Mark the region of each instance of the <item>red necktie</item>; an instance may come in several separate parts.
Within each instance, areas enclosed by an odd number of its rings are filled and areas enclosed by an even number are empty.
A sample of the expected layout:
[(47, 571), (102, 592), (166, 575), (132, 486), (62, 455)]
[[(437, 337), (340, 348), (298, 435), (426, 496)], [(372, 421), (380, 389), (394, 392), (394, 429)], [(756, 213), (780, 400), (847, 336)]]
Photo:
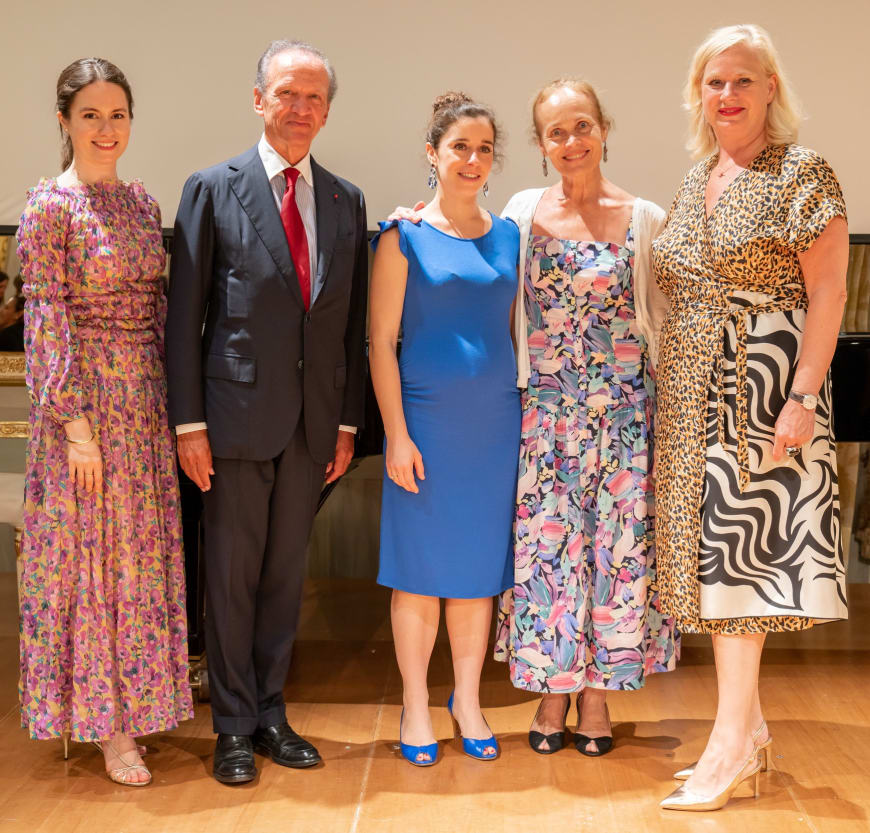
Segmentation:
[(295, 185), (300, 173), (298, 169), (288, 167), (283, 171), (286, 182), (286, 187), (281, 206), (281, 218), (289, 246), (290, 253), (295, 267), (304, 304), (306, 310), (310, 308), (311, 286), (310, 265), (308, 243), (304, 225), (295, 198)]

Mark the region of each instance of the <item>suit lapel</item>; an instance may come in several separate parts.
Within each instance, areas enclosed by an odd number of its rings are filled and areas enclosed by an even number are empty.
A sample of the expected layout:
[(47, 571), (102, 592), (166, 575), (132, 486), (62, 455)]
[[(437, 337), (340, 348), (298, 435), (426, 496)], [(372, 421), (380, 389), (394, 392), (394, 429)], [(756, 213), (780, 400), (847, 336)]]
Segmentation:
[(303, 304), (301, 292), (283, 226), (263, 164), (255, 147), (249, 153), (237, 169), (230, 171), (229, 184), (251, 222), (273, 259), (292, 294), (299, 304)]
[(312, 157), (311, 161), (314, 186), (316, 209), (317, 243), (317, 282), (320, 287), (318, 298), (323, 294), (326, 288), (325, 283), (334, 247), (337, 231), (338, 209), (336, 196), (339, 192), (337, 184), (332, 176), (317, 164)]

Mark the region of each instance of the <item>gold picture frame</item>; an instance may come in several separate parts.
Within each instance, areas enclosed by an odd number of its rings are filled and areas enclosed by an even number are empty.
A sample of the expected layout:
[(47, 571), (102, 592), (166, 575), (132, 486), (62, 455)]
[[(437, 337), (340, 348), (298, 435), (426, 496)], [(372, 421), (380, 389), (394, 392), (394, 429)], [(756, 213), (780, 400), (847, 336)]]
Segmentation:
[(25, 357), (23, 353), (9, 352), (0, 352), (0, 385), (10, 385), (21, 386), (25, 384)]

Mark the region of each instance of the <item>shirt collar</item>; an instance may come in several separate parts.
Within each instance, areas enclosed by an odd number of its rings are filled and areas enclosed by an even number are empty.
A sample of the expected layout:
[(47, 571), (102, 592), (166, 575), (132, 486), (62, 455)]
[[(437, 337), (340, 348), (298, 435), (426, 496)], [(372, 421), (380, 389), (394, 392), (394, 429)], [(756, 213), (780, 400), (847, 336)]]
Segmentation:
[[(283, 176), (283, 172), (287, 167), (291, 167), (290, 163), (281, 156), (269, 143), (263, 133), (258, 144), (258, 152), (265, 169), (267, 177), (270, 181), (277, 175)], [(310, 151), (294, 166), (300, 171), (300, 175), (313, 190), (313, 180)]]

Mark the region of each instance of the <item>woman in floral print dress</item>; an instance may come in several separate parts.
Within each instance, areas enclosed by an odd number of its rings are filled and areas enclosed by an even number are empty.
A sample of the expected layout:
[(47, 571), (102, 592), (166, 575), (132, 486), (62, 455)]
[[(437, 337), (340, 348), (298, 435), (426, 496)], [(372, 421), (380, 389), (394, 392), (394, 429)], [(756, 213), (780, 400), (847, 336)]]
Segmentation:
[(652, 366), (656, 335), (666, 302), (652, 281), (648, 261), (651, 241), (663, 223), (665, 213), (655, 205), (633, 197), (605, 179), (600, 168), (610, 124), (592, 87), (584, 82), (563, 78), (541, 89), (532, 112), (541, 152), (563, 177), (555, 186), (516, 194), (504, 211), (521, 229), (521, 288), (516, 301), (519, 385), (524, 388), (515, 542), (515, 586), (501, 597), (495, 658), (509, 661), (512, 684), (544, 695), (528, 738), (533, 749), (544, 754), (559, 750), (564, 742), (563, 727), (572, 692), (577, 692), (578, 724), (574, 744), (582, 754), (601, 755), (613, 746), (606, 704), (606, 691), (639, 689), (648, 673), (673, 670), (679, 652), (672, 621), (659, 608), (654, 559), (652, 444), (655, 394)]
[(118, 783), (140, 786), (152, 780), (133, 739), (137, 736), (167, 730), (193, 715), (187, 663), (185, 597), (178, 489), (173, 444), (167, 424), (162, 335), (165, 306), (162, 281), (164, 261), (159, 208), (140, 184), (118, 181), (115, 166), (128, 141), (133, 97), (118, 67), (100, 59), (81, 59), (62, 72), (58, 84), (58, 114), (65, 143), (64, 173), (31, 189), (17, 235), (24, 278), (27, 380), (32, 400), (26, 479), (20, 598), (20, 699), (23, 725), (34, 738), (101, 742), (108, 774)]

